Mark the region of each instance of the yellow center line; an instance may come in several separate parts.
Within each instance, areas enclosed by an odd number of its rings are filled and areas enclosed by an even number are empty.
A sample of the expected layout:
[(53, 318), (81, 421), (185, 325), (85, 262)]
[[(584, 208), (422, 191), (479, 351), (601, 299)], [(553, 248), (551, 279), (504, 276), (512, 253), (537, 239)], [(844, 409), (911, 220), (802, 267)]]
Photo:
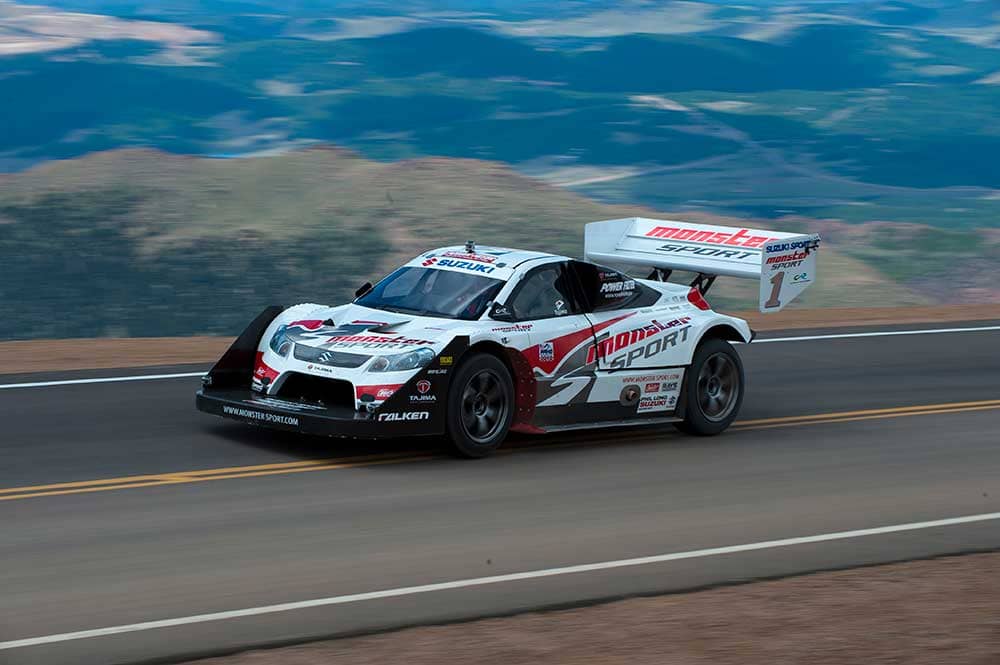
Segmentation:
[[(313, 459), (288, 462), (161, 473), (0, 489), (0, 501), (96, 492), (136, 488), (288, 474), (311, 471), (332, 470), (430, 460), (442, 457), (434, 453), (409, 451), (343, 458)], [(817, 425), (924, 415), (946, 414), (1000, 409), (1000, 399), (838, 412), (738, 421), (730, 428), (734, 432), (800, 426)], [(498, 451), (504, 453), (577, 446), (587, 442), (576, 441), (526, 446)], [(661, 436), (660, 432), (646, 434), (632, 435), (629, 440)]]
[(0, 501), (4, 494), (18, 493), (30, 491), (58, 490), (83, 487), (146, 483), (184, 477), (186, 482), (202, 476), (214, 476), (262, 471), (291, 472), (295, 470), (307, 470), (329, 468), (333, 465), (351, 464), (358, 465), (369, 462), (377, 462), (399, 458), (408, 458), (422, 453), (410, 451), (401, 453), (368, 455), (346, 458), (313, 459), (291, 462), (185, 471), (92, 480), (67, 482), (43, 485), (16, 487), (0, 489)]
[(956, 409), (968, 407), (993, 407), (1000, 406), (1000, 399), (966, 402), (961, 402), (876, 409), (796, 416), (791, 416), (739, 421), (734, 423), (734, 427), (739, 426), (752, 426), (776, 423), (793, 423), (803, 421), (813, 421), (817, 419), (847, 418), (857, 416), (866, 416), (876, 414), (906, 415), (912, 412), (929, 411), (944, 409)]
[(938, 409), (864, 415), (849, 417), (830, 417), (821, 419), (817, 418), (806, 422), (799, 421), (793, 422), (775, 422), (746, 425), (739, 423), (734, 424), (730, 431), (743, 431), (767, 429), (805, 425), (813, 425), (837, 423), (923, 415), (944, 414), (1000, 409), (1000, 404), (973, 406), (958, 408), (942, 408)]

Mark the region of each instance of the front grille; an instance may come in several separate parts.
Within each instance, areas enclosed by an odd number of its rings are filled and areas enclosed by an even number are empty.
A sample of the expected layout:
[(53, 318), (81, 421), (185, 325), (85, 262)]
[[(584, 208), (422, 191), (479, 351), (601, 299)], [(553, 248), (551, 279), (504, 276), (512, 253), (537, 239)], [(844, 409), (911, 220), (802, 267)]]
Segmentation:
[(304, 401), (322, 405), (327, 407), (340, 406), (348, 406), (354, 409), (355, 401), (354, 387), (350, 382), (337, 379), (331, 379), (299, 373), (290, 373), (279, 388), (276, 396), (285, 400)]
[(356, 368), (364, 364), (372, 356), (340, 352), (298, 344), (295, 344), (293, 354), (296, 359), (303, 361), (337, 367)]

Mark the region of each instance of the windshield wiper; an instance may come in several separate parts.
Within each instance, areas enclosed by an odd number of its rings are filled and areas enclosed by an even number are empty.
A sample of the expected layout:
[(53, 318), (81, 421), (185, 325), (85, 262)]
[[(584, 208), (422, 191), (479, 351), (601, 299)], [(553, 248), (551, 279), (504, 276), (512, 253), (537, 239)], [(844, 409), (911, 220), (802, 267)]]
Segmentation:
[(398, 313), (412, 313), (421, 316), (426, 314), (427, 310), (422, 310), (415, 308), (408, 308), (408, 307), (379, 304), (376, 309)]
[(381, 305), (381, 304), (374, 308), (399, 313), (410, 313), (419, 316), (428, 316), (434, 318), (454, 319), (458, 317), (442, 312), (432, 311), (427, 309), (409, 308), (401, 306)]

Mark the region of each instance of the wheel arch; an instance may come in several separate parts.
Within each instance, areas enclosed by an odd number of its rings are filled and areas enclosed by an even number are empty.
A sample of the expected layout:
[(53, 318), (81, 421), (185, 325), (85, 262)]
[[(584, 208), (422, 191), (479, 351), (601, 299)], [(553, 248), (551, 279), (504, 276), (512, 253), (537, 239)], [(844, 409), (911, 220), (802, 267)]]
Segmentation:
[(512, 377), (516, 379), (516, 373), (510, 360), (508, 350), (498, 342), (490, 340), (479, 340), (468, 347), (462, 356), (463, 360), (475, 353), (486, 353), (495, 356), (505, 364)]
[(462, 356), (463, 359), (474, 353), (487, 353), (496, 357), (505, 365), (510, 373), (514, 385), (515, 401), (515, 408), (512, 429), (519, 431), (536, 431), (531, 424), (533, 420), (537, 394), (536, 389), (536, 381), (531, 367), (521, 352), (514, 348), (505, 346), (494, 340), (485, 339), (477, 341), (468, 348)]
[(698, 341), (698, 345), (709, 339), (720, 339), (731, 342), (746, 342), (750, 341), (734, 326), (728, 323), (716, 323), (707, 328), (702, 334)]

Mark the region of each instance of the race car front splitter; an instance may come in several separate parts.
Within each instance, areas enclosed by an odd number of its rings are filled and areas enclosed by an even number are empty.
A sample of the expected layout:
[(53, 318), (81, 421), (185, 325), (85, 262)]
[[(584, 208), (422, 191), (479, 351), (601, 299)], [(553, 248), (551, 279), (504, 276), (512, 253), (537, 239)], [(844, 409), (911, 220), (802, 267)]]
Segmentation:
[(328, 407), (312, 403), (266, 397), (246, 388), (211, 389), (206, 387), (197, 392), (196, 401), (197, 408), (204, 412), (261, 426), (318, 435), (354, 438), (373, 438), (438, 434), (443, 432), (439, 419), (433, 418), (429, 410), (387, 410), (381, 408), (372, 413), (357, 411), (350, 407), (336, 406)]

